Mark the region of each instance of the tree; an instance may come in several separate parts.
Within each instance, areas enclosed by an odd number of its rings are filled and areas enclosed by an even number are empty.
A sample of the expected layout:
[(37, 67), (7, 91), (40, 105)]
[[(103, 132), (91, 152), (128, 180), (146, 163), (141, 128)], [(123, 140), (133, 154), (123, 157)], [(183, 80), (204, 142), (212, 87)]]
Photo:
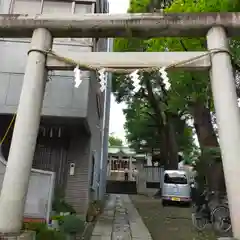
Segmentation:
[[(172, 128), (176, 127), (170, 116), (173, 115), (189, 117), (193, 118), (195, 130), (198, 138), (202, 154), (202, 158), (207, 155), (209, 163), (207, 165), (207, 177), (211, 188), (218, 189), (219, 182), (223, 181), (223, 174), (220, 155), (219, 158), (212, 157), (207, 153), (209, 148), (214, 148), (219, 149), (219, 145), (212, 122), (212, 112), (214, 112), (210, 83), (208, 73), (204, 72), (196, 72), (192, 73), (179, 71), (169, 73), (171, 88), (165, 95), (162, 82), (158, 75), (144, 73), (141, 81), (142, 87), (137, 94), (133, 92), (133, 84), (130, 79), (120, 75), (115, 76), (114, 87), (115, 93), (118, 101), (134, 102), (132, 99), (145, 97), (152, 108), (155, 116), (158, 121), (155, 128), (161, 137), (161, 132), (165, 132), (161, 138), (161, 151), (171, 145), (169, 139), (174, 140), (174, 137), (169, 138), (170, 132), (176, 132), (176, 130), (170, 131), (172, 126)], [(115, 42), (115, 50), (120, 51), (198, 51), (206, 50), (206, 43), (204, 38), (194, 39), (196, 38), (158, 38), (149, 40), (141, 39), (117, 39)], [(238, 11), (240, 8), (240, 2), (236, 0), (208, 0), (210, 1), (201, 0), (197, 1), (193, 0), (174, 0), (171, 5), (166, 8), (165, 12), (224, 12)], [(149, 1), (132, 0), (129, 12), (144, 12), (148, 11), (148, 7), (151, 2)], [(237, 40), (233, 40), (231, 45), (234, 53), (239, 51), (238, 47), (239, 45)], [(164, 128), (164, 121), (168, 123)], [(164, 157), (170, 157), (167, 153)], [(215, 172), (214, 176), (210, 173)], [(163, 141), (166, 143), (164, 147)]]
[[(219, 186), (224, 186), (224, 181), (223, 170), (221, 162), (221, 155), (217, 159), (209, 153), (209, 149), (215, 148), (219, 150), (219, 146), (212, 122), (211, 114), (214, 110), (209, 76), (207, 73), (197, 72), (192, 73), (180, 72), (171, 73), (170, 76), (172, 87), (172, 93), (170, 98), (172, 102), (170, 104), (173, 108), (180, 109), (186, 113), (192, 115), (194, 120), (194, 124), (202, 152), (202, 159), (208, 158), (208, 161), (206, 165), (208, 171), (206, 177), (212, 189), (219, 190)], [(216, 12), (223, 11), (230, 12), (239, 10), (240, 4), (237, 0), (230, 1), (226, 0), (197, 1), (189, 0), (175, 0), (172, 4), (165, 12)], [(206, 50), (206, 44), (205, 39), (173, 38), (163, 38), (159, 39), (152, 39), (147, 42), (151, 47), (151, 51), (161, 51), (167, 48), (170, 51), (197, 51)], [(212, 174), (213, 170), (215, 174)]]
[[(145, 137), (148, 133), (149, 135), (147, 143), (149, 143), (149, 138), (155, 139), (155, 143), (151, 142), (151, 146), (158, 144), (158, 146), (161, 150), (161, 157), (165, 163), (169, 163), (164, 167), (173, 168), (177, 168), (178, 164), (178, 154), (179, 148), (178, 144), (179, 136), (177, 138), (177, 131), (174, 126), (173, 121), (176, 123), (176, 119), (180, 120), (181, 116), (177, 113), (172, 113), (166, 109), (167, 105), (167, 92), (158, 71), (149, 73), (145, 72), (140, 77), (141, 88), (138, 92), (134, 91), (134, 82), (129, 77), (118, 74), (117, 76), (115, 73), (115, 78), (113, 84), (113, 90), (118, 102), (125, 101), (129, 107), (128, 111), (125, 111), (127, 119), (127, 123), (125, 127), (128, 128), (128, 133), (127, 137), (136, 148), (140, 146), (142, 141), (146, 142), (142, 135), (145, 128)], [(115, 42), (115, 50), (120, 51), (146, 51), (148, 48), (148, 42), (142, 39), (137, 39), (117, 39)], [(149, 1), (141, 1), (137, 0), (135, 1), (131, 1), (129, 12), (145, 12), (149, 7)], [(128, 121), (128, 117), (131, 112), (131, 108), (140, 104), (141, 101), (141, 108), (137, 109), (143, 111), (143, 105), (145, 109), (145, 114), (143, 117), (143, 112), (137, 117), (138, 123), (134, 120)], [(141, 123), (140, 119), (151, 122), (153, 128), (154, 126), (154, 134), (150, 134), (153, 132), (148, 128), (144, 127), (144, 126), (136, 128)], [(171, 1), (158, 1), (162, 8), (162, 2), (167, 4)], [(152, 8), (153, 3), (151, 0), (150, 4)], [(134, 129), (135, 134), (130, 132)], [(133, 126), (131, 131), (129, 126)], [(182, 137), (187, 136), (182, 134)], [(148, 116), (146, 118), (146, 112)]]
[[(135, 98), (132, 103), (128, 105), (128, 108), (124, 110), (126, 118), (125, 128), (127, 132), (126, 136), (131, 146), (139, 152), (143, 151), (152, 152), (160, 149), (160, 141), (161, 137), (158, 131), (156, 131), (156, 124), (153, 111), (145, 99), (139, 99)], [(191, 154), (193, 147), (193, 140), (192, 131), (191, 127), (186, 124), (185, 120), (183, 120), (178, 117), (172, 119), (173, 125), (175, 126), (176, 132), (176, 137), (178, 145), (178, 150), (184, 153), (185, 156)]]
[(113, 147), (114, 146), (122, 146), (123, 144), (122, 140), (119, 138), (112, 135), (110, 135), (109, 138), (109, 146)]

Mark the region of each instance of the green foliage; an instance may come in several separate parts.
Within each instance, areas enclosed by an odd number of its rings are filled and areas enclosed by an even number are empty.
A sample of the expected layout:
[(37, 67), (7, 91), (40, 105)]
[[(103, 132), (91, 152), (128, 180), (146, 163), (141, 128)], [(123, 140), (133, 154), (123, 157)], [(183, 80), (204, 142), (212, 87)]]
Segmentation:
[(203, 157), (206, 159), (211, 159), (211, 161), (219, 161), (221, 158), (221, 154), (220, 147), (207, 147), (209, 148), (204, 148), (203, 151)]
[(194, 1), (196, 0), (174, 0), (172, 4), (167, 11), (168, 12), (190, 12), (188, 13), (197, 12), (221, 12), (225, 11), (232, 12), (239, 10), (240, 4), (238, 0), (209, 0), (211, 1), (200, 0)]
[[(210, 101), (211, 106), (213, 106), (212, 103), (209, 77), (207, 73), (199, 72), (190, 73), (183, 71), (177, 71), (169, 73), (172, 88), (171, 88), (169, 104), (171, 109), (175, 111), (179, 109), (189, 112), (189, 103), (197, 101), (200, 101), (205, 103)], [(175, 0), (169, 8), (165, 9), (165, 12), (169, 13), (182, 12), (223, 12), (221, 11), (230, 12), (239, 11), (240, 7), (240, 2), (237, 0), (228, 1), (230, 0), (211, 0), (207, 1), (203, 0), (198, 1), (190, 0)], [(148, 45), (148, 51), (163, 51), (167, 48), (169, 52), (170, 51), (199, 51), (206, 50), (206, 42), (205, 38), (159, 38), (155, 39), (151, 39), (147, 41)], [(233, 47), (240, 44), (236, 43), (232, 45)]]
[(142, 12), (146, 12), (146, 10), (150, 2), (149, 0), (131, 0), (130, 3), (130, 7), (128, 11), (130, 13)]
[(110, 147), (115, 146), (122, 146), (123, 144), (122, 140), (119, 138), (112, 135), (110, 135), (109, 138), (108, 143), (109, 141), (109, 146), (112, 146)]
[(55, 198), (52, 205), (52, 210), (58, 212), (56, 213), (65, 212), (70, 212), (72, 214), (76, 213), (75, 209), (63, 199), (63, 196), (61, 195), (56, 194)]
[(30, 230), (36, 232), (36, 234), (37, 234), (42, 231), (46, 229), (47, 228), (46, 223), (38, 222), (27, 222), (23, 224), (23, 229), (28, 230)]
[(56, 231), (57, 230), (48, 229), (46, 223), (32, 222), (27, 222), (29, 223), (24, 223), (23, 228), (24, 230), (28, 230), (36, 232), (36, 240), (64, 240), (66, 239), (64, 233)]
[[(141, 151), (142, 149), (151, 151), (153, 149), (160, 149), (160, 141), (161, 137), (159, 132), (155, 129), (157, 128), (156, 123), (154, 119), (154, 112), (147, 102), (145, 102), (141, 99), (134, 99), (124, 111), (126, 118), (125, 128), (127, 132), (126, 136), (128, 140), (132, 147), (138, 151)], [(189, 154), (192, 150), (193, 139), (192, 134), (192, 129), (186, 124), (185, 120), (181, 120), (178, 116), (171, 119), (175, 127), (176, 134), (177, 140), (179, 147), (179, 151), (186, 153), (184, 154)]]
[(65, 240), (66, 238), (65, 234), (61, 232), (54, 230), (49, 229), (45, 229), (41, 231), (36, 235), (36, 240)]
[(59, 225), (62, 225), (63, 221), (65, 216), (63, 215), (55, 215), (57, 216), (52, 216), (51, 219), (53, 220), (57, 220)]
[[(128, 107), (125, 111), (126, 119), (125, 127), (128, 140), (135, 149), (140, 148), (141, 143), (147, 143), (147, 146), (158, 147), (159, 143), (159, 132), (157, 129), (157, 124), (153, 117), (156, 117), (156, 113), (149, 102), (149, 98), (143, 98), (146, 92), (145, 82), (150, 81), (153, 89), (160, 86), (155, 74), (151, 74), (141, 80), (142, 87), (138, 93), (133, 93), (133, 83), (129, 77), (115, 73), (113, 80), (113, 91), (118, 102), (125, 101)], [(206, 106), (211, 110), (214, 111), (210, 82), (209, 77), (207, 72), (196, 72), (174, 71), (169, 73), (171, 88), (167, 93), (167, 107), (162, 105), (162, 99), (158, 97), (156, 99), (159, 103), (160, 108), (162, 112), (166, 111), (176, 114), (181, 113), (180, 115), (186, 114), (191, 116), (193, 103), (199, 102)], [(201, 51), (206, 50), (206, 42), (205, 38), (174, 38), (164, 37), (166, 38), (142, 39), (135, 39), (137, 38), (125, 39), (119, 38), (114, 41), (114, 51), (123, 51), (127, 52), (142, 51), (197, 51)], [(196, 12), (237, 12), (240, 8), (240, 1), (238, 0), (183, 0), (173, 0), (172, 3), (167, 5), (164, 11), (168, 13), (185, 12), (189, 13)], [(185, 127), (180, 127), (181, 121), (177, 121), (173, 122), (176, 129), (181, 129), (181, 131), (177, 130), (177, 141), (181, 151), (183, 150), (189, 154), (195, 147), (192, 141), (192, 129), (184, 122)], [(128, 12), (132, 13), (149, 12), (150, 10), (149, 5), (158, 3), (154, 7), (159, 8), (163, 1), (140, 0), (131, 0)], [(240, 52), (239, 43), (239, 39), (233, 39), (231, 42), (231, 50), (237, 58)]]
[(132, 105), (131, 104), (128, 108), (124, 110), (126, 117), (126, 121), (124, 127), (126, 129), (127, 133), (126, 137), (131, 145), (135, 150), (139, 151), (143, 148), (148, 149), (156, 148), (160, 148), (159, 141), (159, 134), (156, 130), (156, 124), (151, 117), (152, 116), (147, 115), (150, 114), (143, 111), (145, 110), (140, 108), (140, 109), (135, 105), (136, 108), (132, 107)]
[(197, 174), (195, 179), (198, 184), (200, 190), (203, 191), (206, 186), (207, 184), (208, 186), (208, 174), (206, 170), (212, 165), (215, 163), (213, 162), (219, 162), (221, 159), (221, 155), (220, 148), (218, 147), (205, 147), (203, 150), (201, 155), (196, 156), (197, 158), (195, 162), (194, 170), (195, 170)]
[(78, 233), (83, 233), (84, 231), (85, 225), (85, 221), (79, 217), (78, 217), (75, 215), (68, 215), (64, 217), (62, 225), (60, 227), (63, 232), (67, 234), (74, 235)]
[[(163, 99), (163, 92), (164, 86), (158, 72), (148, 74), (144, 73), (141, 77), (141, 83), (142, 87), (139, 92), (133, 91), (133, 82), (129, 77), (120, 74), (114, 75), (113, 84), (113, 91), (118, 102), (125, 101), (127, 104), (127, 108), (124, 112), (126, 116), (126, 122), (125, 127), (127, 134), (127, 138), (132, 147), (134, 147), (137, 151), (142, 148), (149, 149), (160, 148), (162, 137), (162, 125), (166, 119), (166, 112), (174, 113), (175, 117), (171, 121), (168, 117), (168, 121), (174, 122), (174, 126), (177, 136), (177, 142), (179, 146), (179, 151), (190, 152), (193, 146), (192, 129), (187, 125), (185, 120), (180, 120), (179, 110), (182, 110), (183, 105), (185, 108), (185, 104), (182, 99), (179, 105), (179, 98), (174, 98), (168, 97), (173, 95), (171, 91), (166, 91), (167, 99)], [(132, 51), (130, 52), (139, 51), (155, 51), (154, 42), (159, 40), (157, 39), (148, 40), (132, 38), (133, 39), (115, 39), (114, 51)], [(132, 0), (130, 6), (129, 12), (145, 12), (149, 11), (149, 5), (157, 3), (156, 2), (148, 1)], [(161, 46), (158, 50), (165, 50), (165, 39), (163, 39)], [(159, 7), (163, 1), (158, 1), (158, 6), (154, 5), (154, 7)], [(152, 90), (153, 96), (151, 100), (149, 97)], [(158, 106), (154, 106), (154, 101)], [(164, 103), (167, 100), (167, 105)], [(188, 94), (186, 91), (186, 97)], [(188, 85), (191, 80), (190, 78)]]

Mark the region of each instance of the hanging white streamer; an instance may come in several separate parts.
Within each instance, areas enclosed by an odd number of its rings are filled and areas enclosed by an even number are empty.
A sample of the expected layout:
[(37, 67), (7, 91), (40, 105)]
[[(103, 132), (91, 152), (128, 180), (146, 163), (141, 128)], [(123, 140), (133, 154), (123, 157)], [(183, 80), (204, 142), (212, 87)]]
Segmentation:
[[(139, 76), (139, 70), (135, 70), (130, 74), (129, 75), (133, 82), (134, 90), (134, 92), (138, 92), (140, 89), (141, 88)], [(102, 92), (106, 90), (107, 77), (105, 68), (103, 68), (98, 71), (99, 75), (100, 91)], [(81, 71), (79, 68), (79, 66), (76, 66), (74, 70), (74, 81), (75, 83), (74, 87), (77, 88), (79, 87), (82, 82), (81, 75)], [(169, 80), (168, 75), (166, 71), (166, 67), (163, 67), (159, 69), (159, 73), (160, 73), (166, 88), (168, 90), (171, 86), (169, 82)]]
[(166, 70), (166, 67), (163, 67), (159, 69), (159, 73), (161, 74), (161, 78), (163, 79), (163, 82), (165, 85), (167, 91), (171, 86), (169, 81), (168, 74)]
[(136, 70), (130, 74), (129, 75), (130, 77), (133, 82), (134, 90), (132, 91), (137, 92), (141, 89), (139, 88), (141, 88), (139, 76), (141, 75), (138, 74), (139, 70)]
[(98, 71), (99, 75), (100, 85), (100, 90), (101, 92), (105, 91), (106, 87), (107, 80), (107, 76), (106, 73), (105, 68), (103, 68)]
[(79, 66), (76, 66), (74, 70), (74, 79), (75, 83), (74, 87), (77, 88), (79, 87), (82, 82), (81, 77), (81, 69), (80, 71)]

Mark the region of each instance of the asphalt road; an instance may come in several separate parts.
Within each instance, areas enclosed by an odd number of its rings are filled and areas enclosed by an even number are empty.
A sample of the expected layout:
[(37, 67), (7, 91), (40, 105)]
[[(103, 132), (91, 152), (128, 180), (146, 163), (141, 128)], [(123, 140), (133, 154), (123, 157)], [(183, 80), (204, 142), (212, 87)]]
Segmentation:
[(162, 207), (161, 203), (161, 199), (154, 199), (149, 197), (133, 195), (130, 197), (142, 218), (144, 222), (152, 236), (153, 240), (215, 240), (218, 238), (209, 230), (203, 233), (199, 233), (193, 228), (191, 220), (191, 208), (186, 206), (173, 205), (165, 207)]

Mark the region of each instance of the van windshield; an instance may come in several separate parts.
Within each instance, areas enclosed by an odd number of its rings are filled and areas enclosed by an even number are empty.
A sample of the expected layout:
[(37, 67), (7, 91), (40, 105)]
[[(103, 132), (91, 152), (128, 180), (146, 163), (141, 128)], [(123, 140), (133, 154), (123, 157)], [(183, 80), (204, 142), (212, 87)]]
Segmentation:
[(171, 184), (187, 184), (187, 177), (184, 175), (178, 175), (170, 176), (169, 174), (165, 174), (164, 179), (164, 183)]

